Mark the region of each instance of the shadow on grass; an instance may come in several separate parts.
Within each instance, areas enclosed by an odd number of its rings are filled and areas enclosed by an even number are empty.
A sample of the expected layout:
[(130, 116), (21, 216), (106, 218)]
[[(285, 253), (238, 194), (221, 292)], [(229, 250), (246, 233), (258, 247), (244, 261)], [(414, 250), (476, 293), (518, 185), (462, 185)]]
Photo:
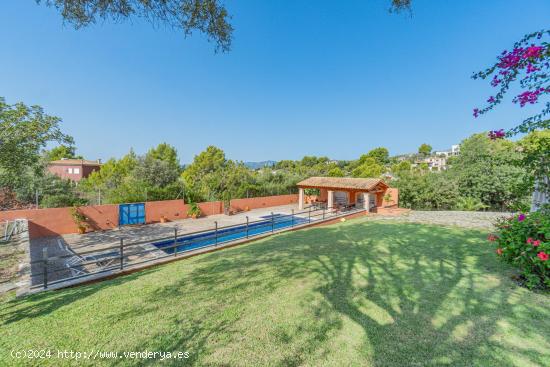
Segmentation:
[[(513, 365), (511, 353), (523, 360), (543, 366), (548, 356), (534, 349), (518, 345), (507, 345), (491, 338), (497, 331), (499, 320), (504, 319), (524, 335), (533, 334), (533, 318), (547, 321), (550, 311), (533, 308), (525, 304), (519, 307), (508, 300), (515, 286), (507, 280), (510, 269), (498, 262), (480, 231), (411, 224), (397, 225), (378, 223), (374, 224), (332, 226), (285, 234), (253, 246), (232, 250), (231, 257), (224, 252), (201, 258), (199, 267), (190, 275), (191, 285), (219, 297), (229, 297), (237, 291), (255, 288), (267, 293), (286, 283), (288, 278), (297, 279), (315, 273), (319, 277), (317, 291), (322, 294), (326, 302), (312, 306), (316, 314), (327, 316), (333, 311), (352, 320), (364, 330), (365, 339), (363, 343), (364, 358), (374, 365), (440, 365), (449, 364), (472, 365), (490, 363)], [(319, 334), (308, 341), (308, 354), (317, 348), (322, 348), (330, 329), (341, 327), (341, 323), (327, 317), (325, 322), (318, 323)], [(299, 349), (294, 355), (285, 357), (281, 365), (299, 365), (304, 357), (304, 349)], [(168, 296), (174, 289), (159, 290), (163, 296)], [(218, 287), (221, 278), (225, 287)]]
[[(346, 331), (343, 320), (350, 320), (361, 329), (354, 352), (361, 356), (363, 365), (387, 366), (486, 365), (515, 365), (511, 358), (543, 366), (548, 355), (520, 343), (513, 345), (496, 337), (500, 322), (505, 322), (522, 336), (543, 333), (550, 317), (550, 310), (510, 301), (510, 295), (518, 290), (507, 278), (509, 268), (497, 262), (480, 231), (411, 224), (365, 223), (351, 221), (342, 225), (309, 229), (280, 235), (254, 243), (147, 270), (101, 283), (14, 301), (0, 307), (0, 318), (6, 324), (47, 314), (106, 288), (120, 285), (160, 271), (171, 280), (144, 293), (145, 304), (132, 306), (108, 316), (114, 320), (130, 320), (153, 315), (160, 309), (170, 309), (168, 326), (140, 341), (129, 341), (128, 346), (135, 350), (194, 351), (185, 364), (213, 365), (254, 364), (253, 358), (235, 363), (235, 348), (242, 340), (242, 322), (247, 318), (245, 306), (293, 284), (313, 284), (313, 291), (319, 298), (304, 296), (299, 306), (315, 316), (310, 320), (291, 319), (297, 326), (293, 329), (274, 326), (270, 329), (272, 345), (263, 348), (285, 351), (272, 356), (269, 364), (289, 366), (318, 363), (325, 356), (339, 354), (338, 350), (330, 350), (330, 339), (339, 333)], [(138, 361), (116, 360), (109, 364), (157, 364), (155, 360)], [(181, 365), (181, 360), (165, 361), (165, 365)], [(533, 319), (541, 321), (540, 331), (534, 326)], [(288, 299), (279, 299), (283, 307)]]
[(153, 267), (139, 272), (96, 283), (59, 290), (49, 291), (45, 293), (38, 293), (20, 298), (15, 298), (0, 304), (0, 325), (5, 325), (22, 320), (45, 316), (55, 311), (76, 301), (79, 301), (98, 292), (130, 282), (158, 271), (159, 267)]

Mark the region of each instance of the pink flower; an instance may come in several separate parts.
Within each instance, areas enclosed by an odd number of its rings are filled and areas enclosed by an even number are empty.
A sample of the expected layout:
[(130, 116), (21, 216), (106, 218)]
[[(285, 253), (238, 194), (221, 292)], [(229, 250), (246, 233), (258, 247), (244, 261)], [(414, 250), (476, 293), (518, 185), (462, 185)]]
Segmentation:
[(522, 56), (525, 59), (532, 58), (536, 58), (540, 57), (543, 49), (543, 48), (544, 47), (531, 45), (531, 46), (526, 49)]
[(517, 220), (520, 222), (524, 221), (526, 217), (525, 214), (521, 213), (518, 217)]
[(515, 48), (512, 52), (508, 52), (506, 51), (502, 53), (500, 57), (499, 56), (500, 61), (497, 65), (499, 68), (504, 69), (510, 69), (516, 67), (519, 62), (521, 61), (521, 57), (525, 56), (523, 48)]
[(540, 94), (546, 90), (543, 88), (539, 88), (538, 90), (532, 91), (526, 91), (520, 94), (513, 99), (514, 104), (515, 103), (520, 103), (520, 107), (524, 107), (527, 103), (533, 104), (537, 102)]
[(535, 248), (536, 247), (540, 245), (540, 240), (536, 240), (532, 242), (532, 244)]
[(549, 255), (544, 252), (542, 252), (542, 251), (538, 253), (537, 256), (541, 261), (547, 261), (549, 257)]
[(530, 236), (526, 241), (527, 244), (529, 244), (533, 243), (533, 240)]
[(502, 248), (497, 248), (496, 252), (499, 256), (502, 255), (503, 251)]
[(489, 240), (487, 241), (493, 242), (497, 240), (498, 238), (499, 237), (493, 234), (489, 234), (487, 238)]
[(500, 139), (505, 137), (506, 134), (505, 133), (503, 129), (499, 129), (499, 130), (490, 131), (488, 134), (488, 137), (492, 140)]

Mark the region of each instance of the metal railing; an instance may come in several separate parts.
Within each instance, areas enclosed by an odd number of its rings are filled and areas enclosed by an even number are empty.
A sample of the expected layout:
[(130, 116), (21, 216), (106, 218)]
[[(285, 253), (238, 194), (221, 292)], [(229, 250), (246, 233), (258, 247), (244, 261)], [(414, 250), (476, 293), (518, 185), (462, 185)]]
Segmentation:
[(2, 240), (6, 242), (10, 241), (13, 236), (23, 232), (27, 229), (26, 225), (26, 220), (24, 219), (16, 219), (12, 221), (5, 221), (4, 223)]
[[(255, 237), (267, 236), (297, 227), (306, 226), (314, 222), (321, 222), (332, 218), (364, 211), (364, 209), (349, 206), (318, 209), (310, 207), (305, 210), (296, 212), (292, 210), (291, 214), (272, 214), (266, 218), (252, 221), (246, 216), (246, 222), (220, 227), (216, 221), (214, 227), (198, 231), (178, 234), (178, 229), (174, 227), (174, 233), (169, 236), (138, 241), (129, 242), (121, 236), (117, 245), (109, 246), (99, 249), (77, 252), (59, 242), (59, 246), (64, 248), (67, 254), (58, 256), (49, 256), (47, 247), (43, 248), (42, 259), (31, 261), (31, 269), (41, 269), (37, 272), (33, 271), (31, 275), (33, 282), (31, 288), (41, 288), (46, 289), (50, 286), (58, 283), (87, 278), (100, 275), (107, 276), (150, 262), (155, 262), (161, 259), (172, 258), (185, 255), (195, 251), (210, 249)], [(239, 233), (244, 235), (234, 238), (230, 236)], [(61, 261), (63, 265), (55, 267)], [(41, 282), (34, 282), (41, 278)], [(283, 226), (282, 223), (291, 223)], [(154, 253), (153, 257), (147, 256)], [(63, 274), (71, 274), (63, 277)]]

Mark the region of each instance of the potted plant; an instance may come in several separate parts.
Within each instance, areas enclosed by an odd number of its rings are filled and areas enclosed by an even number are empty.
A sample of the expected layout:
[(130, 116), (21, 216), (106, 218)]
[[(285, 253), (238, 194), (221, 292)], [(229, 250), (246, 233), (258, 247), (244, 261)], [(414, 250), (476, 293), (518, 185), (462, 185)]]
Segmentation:
[(77, 225), (78, 233), (81, 234), (85, 233), (87, 228), (88, 228), (88, 224), (87, 222), (88, 218), (81, 212), (77, 206), (74, 206), (71, 210), (71, 215), (76, 225)]
[(199, 206), (195, 203), (190, 203), (189, 205), (190, 207), (188, 211), (188, 215), (192, 218), (195, 219), (201, 215), (201, 211)]
[(392, 197), (391, 193), (388, 192), (388, 193), (384, 195), (383, 200), (385, 201), (386, 205), (386, 206), (390, 206), (390, 202), (392, 201)]
[(231, 215), (231, 211), (230, 202), (229, 200), (224, 200), (224, 214), (227, 215)]

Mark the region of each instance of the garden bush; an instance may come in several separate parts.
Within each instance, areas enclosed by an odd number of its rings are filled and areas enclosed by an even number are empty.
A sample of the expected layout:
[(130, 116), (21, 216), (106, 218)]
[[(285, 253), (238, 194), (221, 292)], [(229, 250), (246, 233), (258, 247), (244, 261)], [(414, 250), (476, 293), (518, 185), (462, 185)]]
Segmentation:
[(500, 219), (496, 224), (496, 232), (488, 236), (488, 240), (496, 244), (496, 254), (504, 261), (518, 267), (521, 272), (523, 281), (526, 286), (530, 288), (543, 288), (550, 289), (550, 263), (549, 259), (550, 251), (550, 212), (544, 211), (525, 214), (521, 213), (508, 218)]

